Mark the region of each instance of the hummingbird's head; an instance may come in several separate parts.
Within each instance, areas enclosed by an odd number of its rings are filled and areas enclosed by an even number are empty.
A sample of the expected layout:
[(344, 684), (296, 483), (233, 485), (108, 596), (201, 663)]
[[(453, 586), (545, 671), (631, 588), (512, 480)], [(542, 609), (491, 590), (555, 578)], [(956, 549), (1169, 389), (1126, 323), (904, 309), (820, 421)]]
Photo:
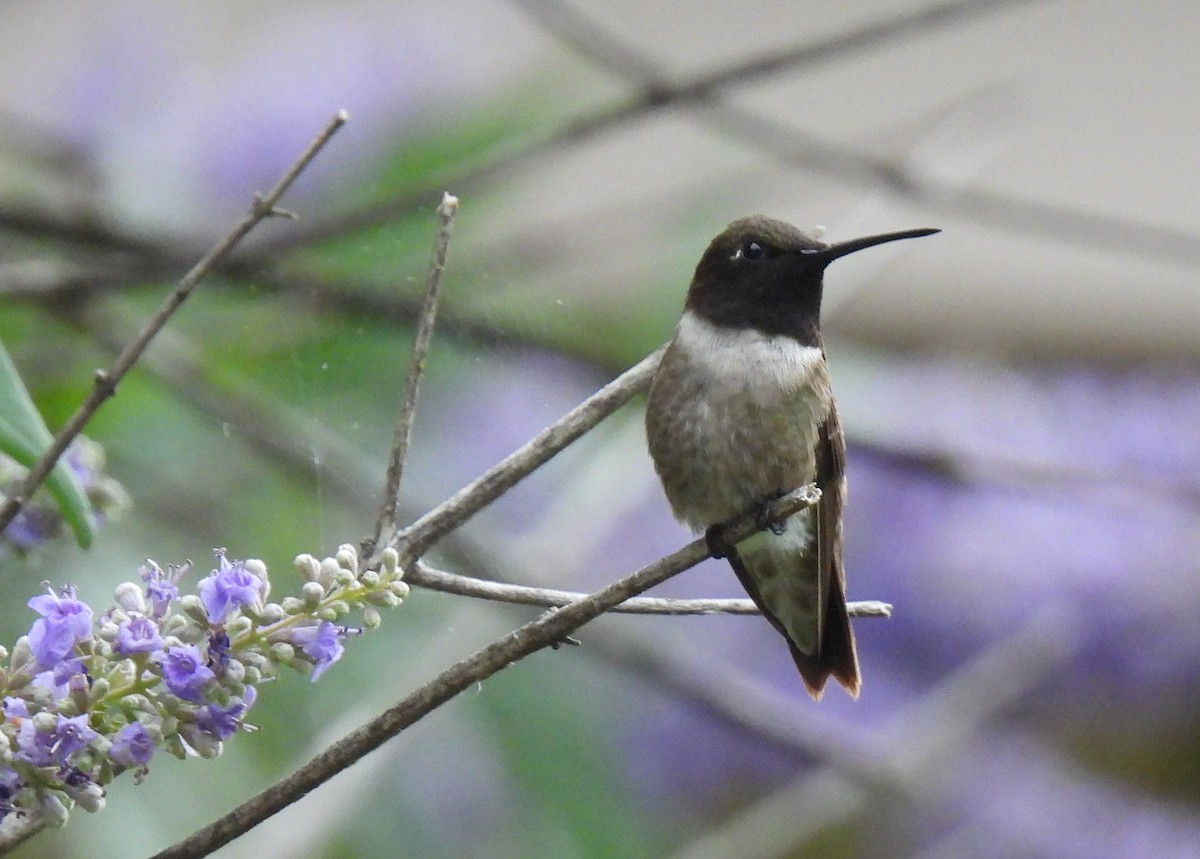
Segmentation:
[(878, 244), (940, 232), (929, 228), (876, 235), (830, 245), (817, 240), (788, 223), (759, 215), (735, 220), (711, 242), (697, 266), (685, 308), (720, 326), (754, 328), (766, 334), (789, 334), (813, 343), (818, 342), (819, 316), (824, 270), (834, 259)]

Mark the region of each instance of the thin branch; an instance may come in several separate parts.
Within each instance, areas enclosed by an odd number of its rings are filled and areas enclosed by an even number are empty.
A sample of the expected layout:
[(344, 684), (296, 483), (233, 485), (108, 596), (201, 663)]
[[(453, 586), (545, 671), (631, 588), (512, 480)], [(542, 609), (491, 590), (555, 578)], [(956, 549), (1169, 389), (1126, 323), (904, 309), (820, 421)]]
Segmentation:
[(440, 220), (422, 303), (418, 316), (404, 398), (397, 422), (386, 476), (384, 492), (377, 520), (374, 545), (379, 545), (391, 539), (396, 530), (400, 486), (407, 457), (416, 410), (421, 380), (425, 369), (425, 361), (433, 335), (441, 284), (446, 264), (452, 225), (458, 209), (458, 198), (445, 192), (437, 210)]
[[(476, 578), (438, 569), (419, 561), (406, 571), (406, 580), (409, 584), (444, 593), (515, 604), (548, 607), (562, 607), (585, 599), (588, 594), (557, 589), (519, 585)], [(667, 615), (700, 615), (723, 614), (747, 615), (762, 614), (750, 599), (723, 599), (713, 598), (687, 599), (634, 597), (612, 608), (613, 613)], [(893, 606), (881, 601), (861, 601), (847, 603), (848, 613), (854, 617), (891, 617)]]
[(536, 436), (515, 452), (447, 500), (396, 534), (391, 543), (401, 554), (403, 567), (409, 566), (440, 538), (460, 525), (639, 393), (647, 388), (664, 351), (662, 347), (622, 374)]
[[(576, 118), (551, 135), (511, 151), (491, 161), (452, 177), (460, 192), (469, 192), (499, 175), (549, 153), (575, 145), (669, 107), (704, 102), (718, 90), (752, 82), (791, 69), (809, 67), (890, 43), (893, 39), (931, 31), (1034, 0), (951, 0), (872, 22), (814, 44), (795, 45), (761, 54), (673, 84), (659, 79), (638, 82), (642, 90), (634, 99)], [(263, 249), (272, 254), (382, 223), (427, 201), (435, 190), (428, 188), (394, 197), (383, 203), (354, 211), (268, 241)], [(637, 66), (647, 68), (647, 60)]]
[(48, 476), (61, 456), (102, 404), (115, 393), (118, 383), (135, 364), (148, 345), (195, 288), (207, 275), (218, 261), (228, 254), (255, 226), (267, 217), (288, 215), (275, 207), (277, 202), (342, 125), (349, 119), (345, 110), (338, 112), (272, 189), (265, 195), (256, 195), (249, 213), (184, 276), (140, 333), (117, 358), (108, 369), (96, 373), (94, 385), (88, 396), (57, 434), (50, 447), (31, 469), (21, 484), (8, 498), (0, 509), (0, 533), (10, 524), (22, 507)]
[[(709, 555), (705, 540), (699, 539), (590, 595), (563, 608), (554, 609), (497, 640), (444, 671), (441, 675), (319, 754), (300, 769), (182, 841), (155, 855), (154, 859), (178, 859), (205, 856), (274, 815), (465, 690), (532, 653), (559, 642), (576, 629), (624, 601), (699, 563)], [(820, 494), (806, 485), (772, 503), (768, 515), (771, 520), (783, 520), (814, 503)], [(723, 536), (729, 542), (738, 543), (757, 531), (755, 516), (747, 516), (727, 525)]]

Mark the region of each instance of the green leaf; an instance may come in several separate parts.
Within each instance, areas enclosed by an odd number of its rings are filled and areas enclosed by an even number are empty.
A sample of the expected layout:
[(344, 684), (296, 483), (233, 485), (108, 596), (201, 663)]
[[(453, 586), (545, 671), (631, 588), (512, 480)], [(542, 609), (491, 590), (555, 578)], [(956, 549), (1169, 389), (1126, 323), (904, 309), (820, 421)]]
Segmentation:
[[(51, 444), (53, 437), (42, 420), (4, 346), (0, 342), (0, 451), (30, 469)], [(56, 501), (59, 511), (72, 528), (81, 548), (89, 548), (94, 536), (90, 503), (83, 488), (76, 480), (68, 466), (60, 459), (47, 480), (47, 488)]]

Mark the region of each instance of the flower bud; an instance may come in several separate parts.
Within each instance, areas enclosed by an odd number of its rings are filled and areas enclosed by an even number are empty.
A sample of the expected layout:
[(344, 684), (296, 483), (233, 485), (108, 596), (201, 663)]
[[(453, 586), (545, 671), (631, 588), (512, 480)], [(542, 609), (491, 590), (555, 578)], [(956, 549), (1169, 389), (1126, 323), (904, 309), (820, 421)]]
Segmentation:
[(63, 826), (68, 820), (68, 811), (64, 803), (55, 795), (42, 792), (39, 796), (39, 807), (38, 812), (44, 819), (48, 826), (58, 828)]
[(390, 589), (374, 591), (367, 595), (366, 599), (369, 604), (379, 606), (386, 608), (394, 608), (400, 606), (401, 600), (389, 586)]
[(356, 548), (351, 544), (343, 544), (338, 547), (336, 555), (336, 559), (339, 566), (355, 573), (358, 573), (358, 558)]
[(298, 598), (289, 596), (284, 598), (281, 603), (282, 610), (285, 614), (290, 616), (304, 612), (305, 609), (303, 601)]
[(115, 588), (114, 597), (116, 604), (126, 611), (141, 614), (148, 614), (144, 591), (141, 586), (133, 582), (123, 582)]
[(403, 571), (399, 566), (399, 554), (395, 548), (391, 547), (386, 547), (381, 554), (381, 568), (388, 576), (395, 577), (403, 577)]
[(294, 560), (294, 565), (301, 575), (306, 581), (315, 582), (319, 580), (321, 569), (320, 563), (315, 557), (310, 554), (305, 553), (297, 556)]
[(181, 597), (178, 604), (183, 613), (192, 619), (207, 626), (208, 620), (207, 612), (201, 599), (197, 594), (188, 594)]
[(318, 580), (323, 586), (328, 587), (335, 582), (337, 573), (340, 567), (337, 561), (332, 558), (326, 558), (321, 561), (321, 572)]
[(105, 803), (105, 792), (98, 784), (88, 781), (78, 785), (73, 785), (69, 781), (63, 784), (62, 789), (69, 797), (86, 810), (93, 813), (103, 810)]
[(302, 587), (301, 591), (304, 606), (306, 610), (311, 610), (317, 607), (318, 605), (325, 596), (325, 589), (317, 582), (306, 582)]
[(262, 582), (261, 598), (264, 600), (270, 591), (270, 583), (267, 566), (261, 559), (248, 559), (243, 562), (244, 568)]
[(243, 615), (239, 615), (227, 623), (225, 629), (230, 638), (237, 638), (250, 632), (254, 625), (252, 619)]

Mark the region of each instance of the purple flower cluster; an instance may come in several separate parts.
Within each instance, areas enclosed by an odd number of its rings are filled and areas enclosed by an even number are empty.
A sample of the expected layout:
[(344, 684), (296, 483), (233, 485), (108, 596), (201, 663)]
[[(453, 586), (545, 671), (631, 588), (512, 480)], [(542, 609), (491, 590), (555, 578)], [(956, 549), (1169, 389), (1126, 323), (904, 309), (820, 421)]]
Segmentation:
[(259, 560), (233, 561), (217, 550), (217, 569), (197, 583), (197, 594), (180, 595), (179, 582), (191, 569), (187, 566), (163, 569), (151, 561), (140, 570), (140, 582), (125, 582), (117, 588), (113, 607), (98, 615), (69, 586), (32, 598), (28, 604), (39, 616), (9, 655), (0, 648), (0, 735), (0, 821), (12, 812), (50, 814), (63, 820), (72, 804), (94, 811), (104, 807), (104, 785), (127, 769), (141, 782), (156, 751), (162, 749), (178, 757), (220, 755), (223, 743), (245, 725), (246, 715), (257, 699), (257, 683), (276, 674), (281, 664), (309, 672), (314, 681), (342, 656), (347, 629), (333, 621), (355, 608), (362, 610), (365, 627), (379, 625), (378, 607), (397, 607), (408, 592), (394, 552), (386, 553), (381, 569), (360, 571), (353, 547), (342, 546), (335, 558), (298, 557), (295, 564), (305, 580), (301, 597), (287, 597), (280, 603), (265, 602), (270, 590), (266, 567)]
[[(104, 473), (104, 452), (101, 445), (84, 437), (78, 437), (62, 458), (90, 501), (96, 526), (121, 513), (130, 503), (127, 493), (116, 480)], [(64, 530), (64, 521), (57, 506), (44, 490), (35, 494), (31, 502), (25, 505), (13, 521), (0, 535), (0, 553), (7, 551), (26, 552), (61, 536)], [(26, 477), (26, 469), (6, 455), (0, 453), (0, 495)]]

